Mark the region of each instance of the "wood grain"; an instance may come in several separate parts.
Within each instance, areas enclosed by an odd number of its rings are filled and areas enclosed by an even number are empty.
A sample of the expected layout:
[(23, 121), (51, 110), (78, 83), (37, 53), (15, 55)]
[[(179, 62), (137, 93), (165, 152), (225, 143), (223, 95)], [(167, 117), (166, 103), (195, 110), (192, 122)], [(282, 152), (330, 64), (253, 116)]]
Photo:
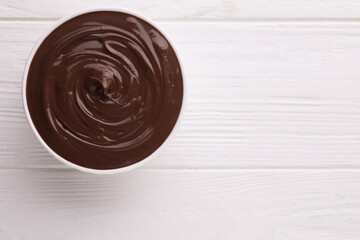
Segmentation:
[(269, 239), (283, 240), (292, 239), (357, 239), (360, 233), (360, 195), (359, 191), (360, 177), (359, 171), (323, 170), (236, 170), (141, 170), (130, 173), (111, 176), (96, 176), (69, 170), (0, 170), (0, 232), (2, 239), (35, 239), (39, 240), (58, 239), (85, 239), (89, 240), (126, 239), (206, 239), (210, 240), (221, 239), (231, 240), (246, 239), (258, 240)]
[[(358, 66), (360, 62), (360, 50), (358, 42), (360, 34), (360, 24), (326, 23), (311, 24), (306, 23), (182, 23), (160, 22), (161, 26), (167, 31), (174, 41), (181, 55), (184, 65), (188, 87), (188, 102), (183, 122), (174, 139), (159, 157), (145, 167), (152, 168), (341, 168), (359, 168), (360, 142), (359, 114), (360, 105), (358, 77), (360, 73)], [(21, 95), (21, 79), (25, 62), (34, 43), (45, 29), (52, 23), (42, 22), (23, 22), (1, 22), (0, 49), (2, 56), (0, 60), (0, 152), (0, 168), (45, 167), (64, 167), (47, 154), (33, 135), (26, 122), (22, 108)]]
[(146, 1), (140, 0), (127, 1), (123, 0), (106, 0), (102, 1), (94, 0), (72, 0), (52, 1), (51, 4), (45, 0), (28, 1), (18, 0), (2, 0), (0, 3), (0, 18), (5, 19), (57, 19), (75, 11), (89, 8), (102, 7), (107, 7), (126, 8), (134, 10), (155, 19), (178, 20), (280, 20), (317, 20), (321, 19), (326, 20), (342, 20), (350, 19), (355, 20), (359, 19), (360, 1), (351, 0), (325, 0), (319, 1), (297, 0), (288, 1), (288, 0), (225, 0), (201, 0), (193, 1), (187, 0), (183, 1), (169, 0)]

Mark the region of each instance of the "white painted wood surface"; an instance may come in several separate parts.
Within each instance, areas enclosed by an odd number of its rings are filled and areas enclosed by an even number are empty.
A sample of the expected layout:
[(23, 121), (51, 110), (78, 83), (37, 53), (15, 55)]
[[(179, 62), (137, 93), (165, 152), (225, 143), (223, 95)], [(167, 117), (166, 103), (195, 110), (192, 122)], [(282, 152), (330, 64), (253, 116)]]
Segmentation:
[[(97, 1), (65, 0), (51, 3), (44, 1), (0, 0), (0, 239), (87, 239), (211, 239), (276, 239), (345, 239), (358, 240), (360, 236), (360, 55), (360, 2), (353, 0), (312, 1), (302, 0), (176, 1), (172, 0), (150, 1)], [(183, 122), (174, 139), (154, 161), (131, 173), (113, 176), (95, 176), (70, 170), (55, 160), (41, 147), (28, 126), (23, 112), (20, 92), (22, 72), (28, 55), (36, 40), (56, 19), (75, 10), (94, 6), (125, 7), (138, 11), (155, 19), (166, 31), (175, 43), (182, 57), (188, 83), (188, 103)]]
[(359, 239), (360, 211), (359, 192), (360, 176), (358, 171), (346, 170), (198, 170), (140, 170), (121, 175), (105, 176), (88, 175), (70, 170), (51, 170), (19, 169), (17, 170), (0, 170), (0, 207), (1, 217), (0, 231), (3, 239), (35, 239), (39, 240), (58, 239), (85, 239), (89, 240), (108, 239), (172, 239), (176, 240), (191, 239), (224, 239), (228, 240), (249, 239), (255, 240), (276, 239)]
[(57, 19), (78, 9), (100, 7), (112, 7), (132, 9), (141, 12), (154, 19), (179, 20), (231, 20), (259, 20), (282, 19), (291, 19), (296, 20), (309, 19), (313, 20), (320, 19), (359, 19), (360, 2), (355, 0), (323, 0), (319, 1), (299, 0), (195, 0), (185, 0), (181, 1), (171, 0), (159, 0), (155, 1), (134, 0), (130, 1), (124, 0), (65, 0), (57, 1), (39, 0), (33, 1), (25, 0), (3, 0), (0, 9), (0, 17), (4, 19), (14, 19), (18, 18), (29, 19)]

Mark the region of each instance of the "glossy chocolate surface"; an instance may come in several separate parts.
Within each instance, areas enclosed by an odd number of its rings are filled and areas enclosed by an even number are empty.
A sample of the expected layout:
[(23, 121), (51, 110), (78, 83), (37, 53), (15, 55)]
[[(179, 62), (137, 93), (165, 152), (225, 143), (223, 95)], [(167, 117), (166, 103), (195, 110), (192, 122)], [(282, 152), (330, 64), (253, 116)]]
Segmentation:
[(108, 11), (85, 13), (64, 23), (57, 28), (46, 38), (38, 49), (33, 59), (29, 70), (26, 88), (28, 108), (35, 127), (47, 145), (62, 157), (71, 162), (84, 167), (95, 169), (113, 169), (128, 166), (144, 159), (156, 150), (164, 142), (171, 132), (178, 118), (182, 104), (183, 94), (183, 83), (180, 65), (173, 49), (164, 36), (153, 26), (137, 17), (123, 13)]

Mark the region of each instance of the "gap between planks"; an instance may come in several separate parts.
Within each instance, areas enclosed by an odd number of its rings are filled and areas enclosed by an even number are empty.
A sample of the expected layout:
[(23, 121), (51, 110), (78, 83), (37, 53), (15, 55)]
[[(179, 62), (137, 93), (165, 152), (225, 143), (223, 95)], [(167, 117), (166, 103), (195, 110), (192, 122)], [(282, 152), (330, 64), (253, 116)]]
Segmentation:
[[(200, 19), (184, 18), (151, 18), (153, 21), (161, 23), (233, 23), (278, 23), (337, 23), (344, 24), (351, 23), (353, 24), (360, 23), (360, 18), (246, 18), (220, 19), (204, 18)], [(56, 22), (62, 18), (14, 18), (0, 17), (0, 22)], [(67, 14), (63, 17), (68, 16)]]
[[(190, 173), (192, 172), (213, 173), (219, 173), (223, 172), (234, 173), (241, 172), (256, 173), (279, 172), (339, 172), (360, 173), (360, 168), (356, 167), (347, 168), (329, 167), (314, 167), (308, 168), (304, 167), (296, 168), (286, 167), (282, 167), (256, 168), (258, 167), (250, 168), (241, 168), (238, 167), (234, 168), (139, 168), (130, 172), (168, 172), (172, 171), (177, 172), (186, 172)], [(0, 167), (0, 171), (13, 170), (27, 170), (46, 171), (79, 172), (85, 174), (89, 174), (65, 166), (63, 167), (43, 167), (45, 168), (37, 167), (32, 168), (30, 167)], [(120, 175), (128, 173), (126, 171), (125, 173), (115, 174), (113, 175)]]

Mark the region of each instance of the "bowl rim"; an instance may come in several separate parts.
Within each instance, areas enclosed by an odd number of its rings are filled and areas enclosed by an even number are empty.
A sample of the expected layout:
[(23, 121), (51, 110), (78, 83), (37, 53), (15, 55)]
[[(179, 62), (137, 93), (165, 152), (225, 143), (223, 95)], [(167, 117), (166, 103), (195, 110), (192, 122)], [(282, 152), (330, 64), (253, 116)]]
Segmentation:
[[(95, 174), (111, 174), (127, 172), (140, 167), (147, 163), (158, 155), (174, 136), (174, 134), (177, 130), (183, 118), (184, 110), (187, 97), (186, 84), (184, 72), (184, 67), (182, 63), (181, 58), (173, 42), (165, 32), (155, 23), (149, 18), (131, 10), (124, 8), (101, 7), (99, 8), (90, 8), (68, 14), (57, 21), (43, 33), (34, 46), (31, 51), (25, 66), (22, 83), (22, 92), (23, 106), (26, 116), (28, 122), (35, 135), (48, 152), (58, 160), (67, 166), (83, 172)], [(78, 16), (88, 13), (96, 12), (100, 12), (103, 11), (109, 11), (129, 14), (141, 19), (153, 26), (165, 37), (173, 49), (178, 60), (182, 76), (183, 88), (183, 95), (181, 108), (178, 117), (172, 130), (163, 143), (152, 153), (145, 158), (131, 165), (119, 168), (111, 169), (94, 169), (81, 166), (71, 162), (62, 157), (49, 147), (39, 134), (30, 115), (27, 103), (26, 88), (29, 69), (36, 52), (47, 36), (62, 24)]]

